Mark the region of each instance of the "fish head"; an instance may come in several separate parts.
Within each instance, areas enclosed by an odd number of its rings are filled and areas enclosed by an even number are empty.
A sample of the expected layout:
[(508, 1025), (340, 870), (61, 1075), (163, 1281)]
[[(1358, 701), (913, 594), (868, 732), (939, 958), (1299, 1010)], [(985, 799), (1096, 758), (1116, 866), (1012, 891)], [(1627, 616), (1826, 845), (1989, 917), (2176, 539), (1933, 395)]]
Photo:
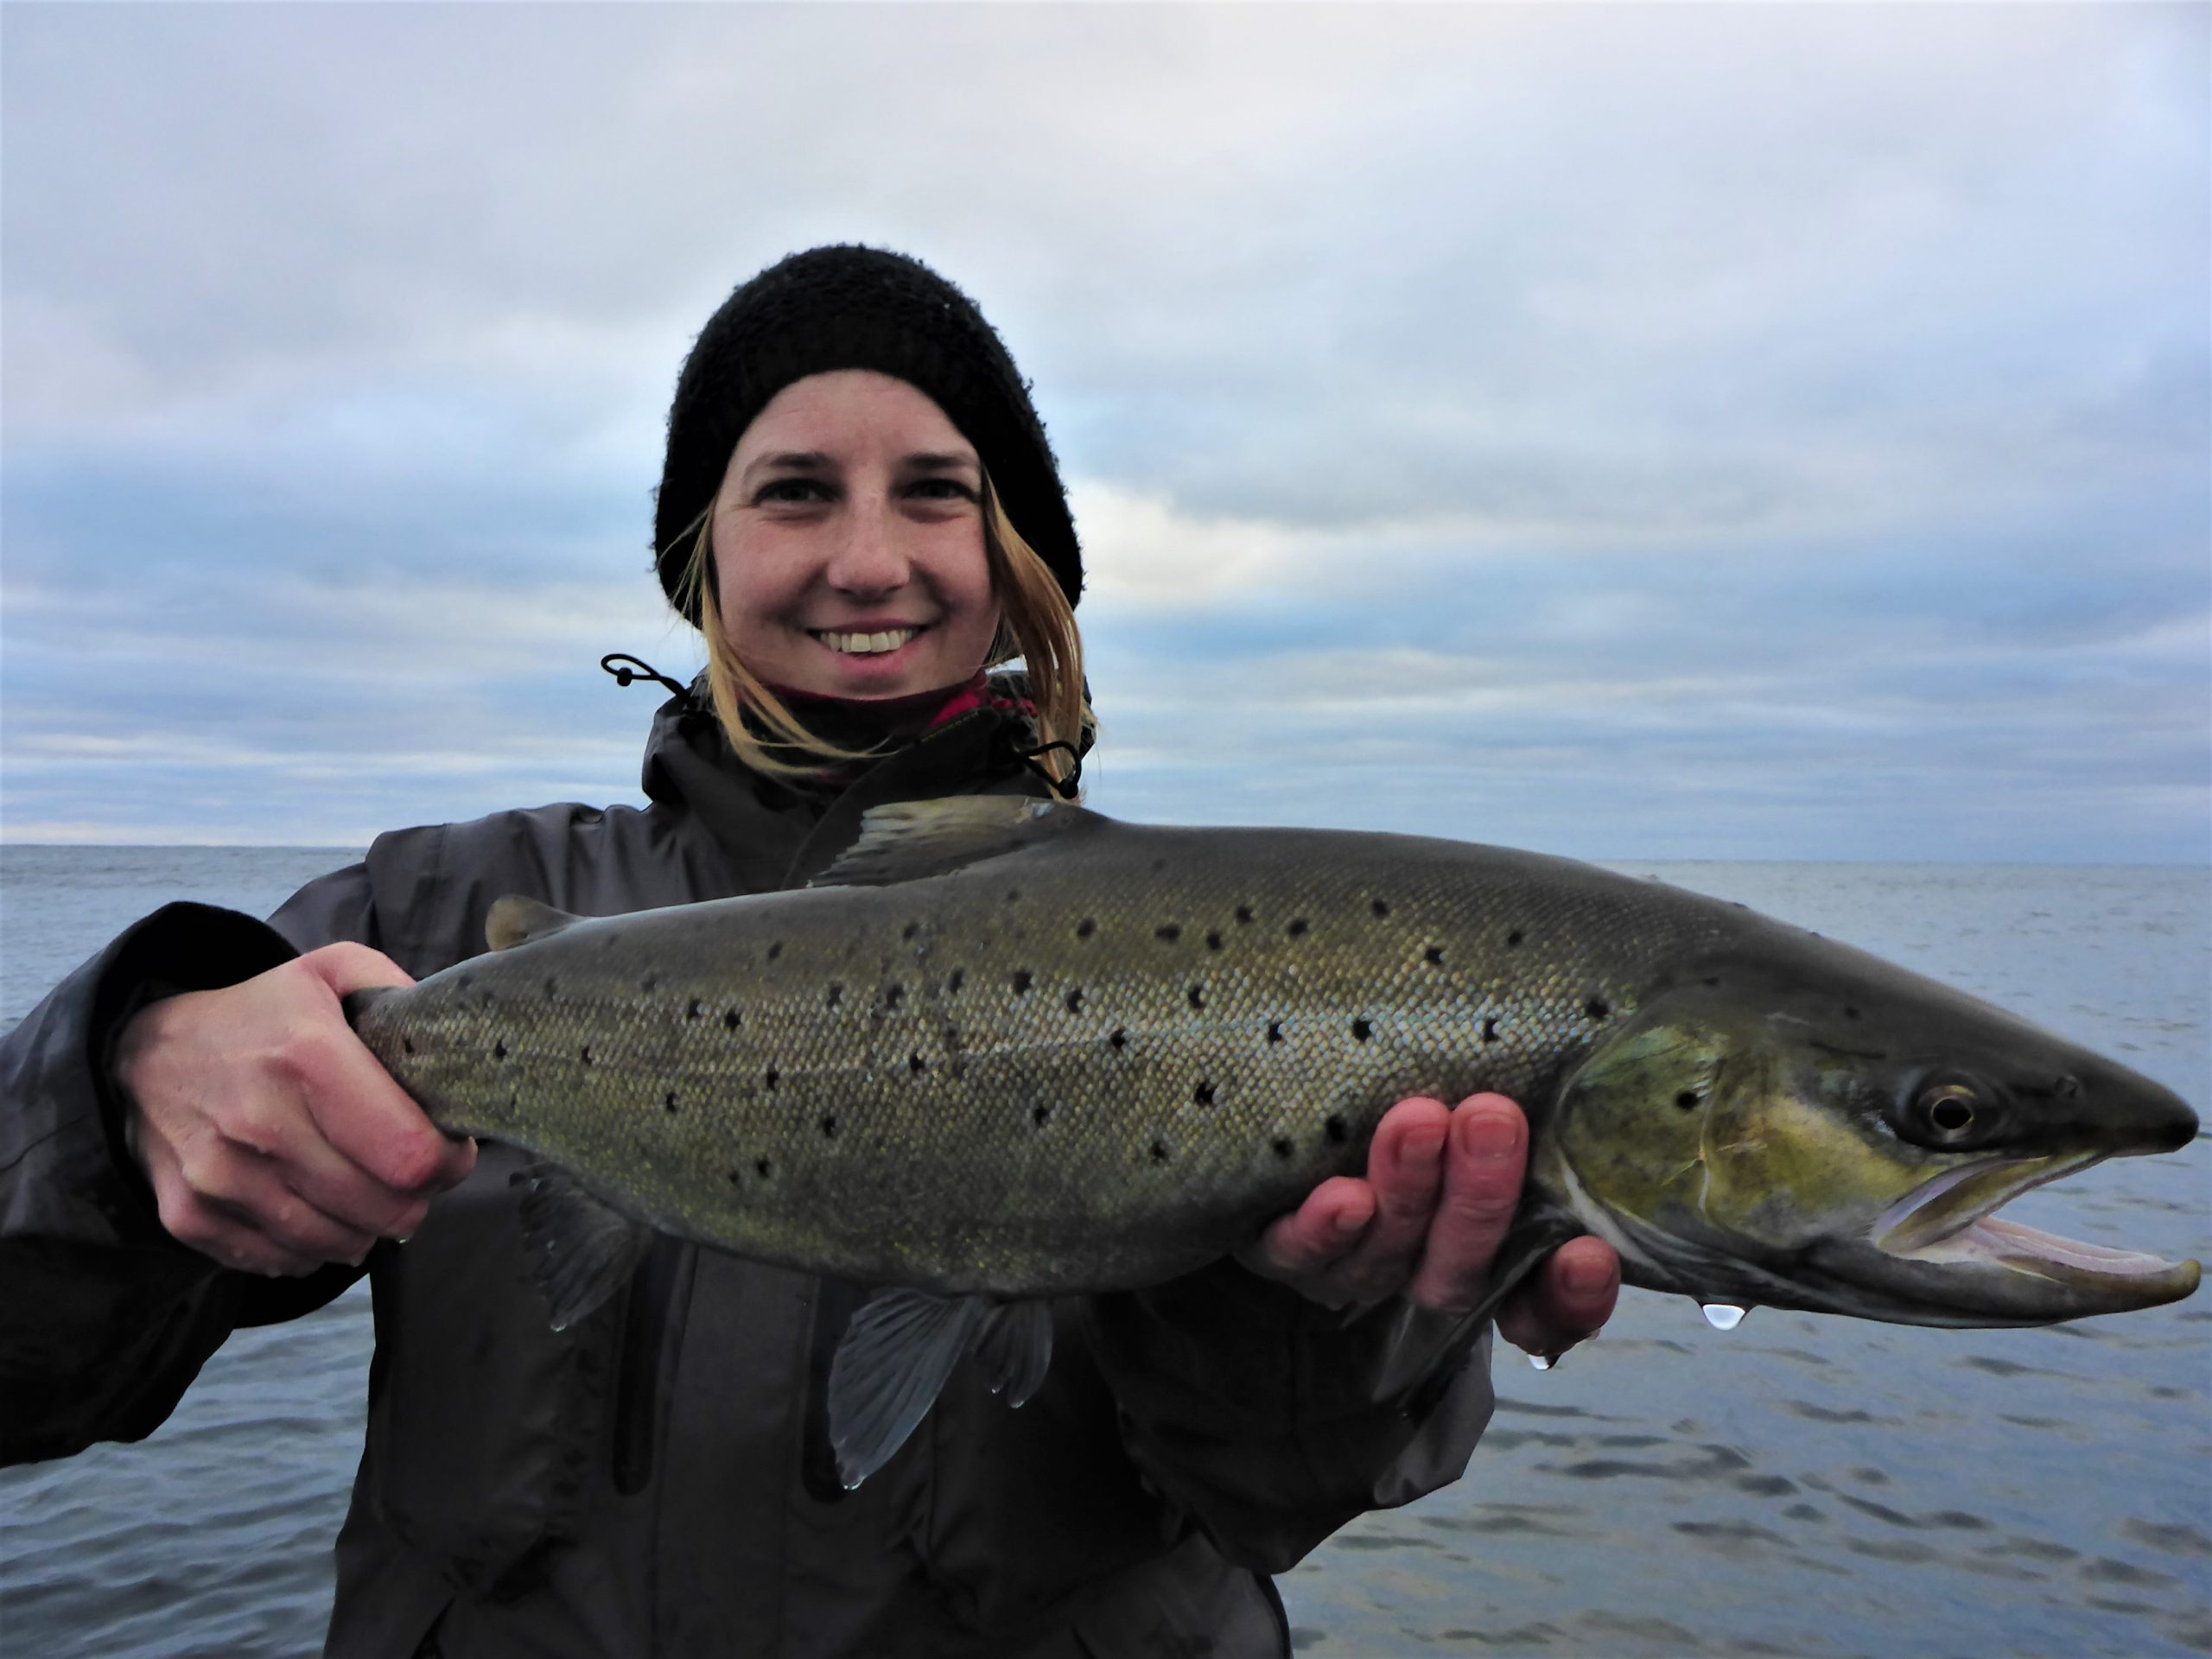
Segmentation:
[(2165, 1087), (1987, 1004), (1855, 952), (1814, 940), (1804, 959), (1701, 964), (1648, 1000), (1566, 1080), (1540, 1154), (1554, 1192), (1585, 1224), (1617, 1243), (1631, 1281), (1719, 1301), (1802, 1307), (1907, 1324), (2021, 1326), (2156, 1306), (2191, 1294), (2199, 1265), (2056, 1237), (1992, 1215), (2018, 1194), (2113, 1156), (2177, 1150), (2197, 1134), (2196, 1115)]

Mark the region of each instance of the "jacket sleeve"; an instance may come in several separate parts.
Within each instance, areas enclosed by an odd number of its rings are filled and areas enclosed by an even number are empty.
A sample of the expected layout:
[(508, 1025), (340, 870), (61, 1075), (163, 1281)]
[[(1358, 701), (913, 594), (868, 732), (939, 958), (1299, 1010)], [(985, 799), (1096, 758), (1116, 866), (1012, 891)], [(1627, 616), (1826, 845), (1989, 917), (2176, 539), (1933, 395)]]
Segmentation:
[(1489, 1375), (1489, 1328), (1427, 1313), (1398, 1298), (1348, 1318), (1226, 1262), (1148, 1290), (1093, 1297), (1087, 1319), (1093, 1354), (1119, 1402), (1123, 1441), (1149, 1482), (1206, 1531), (1227, 1559), (1258, 1572), (1281, 1573), (1358, 1513), (1408, 1503), (1459, 1478), (1494, 1408)]
[(340, 1266), (302, 1279), (270, 1280), (230, 1271), (172, 1238), (160, 1222), (152, 1192), (124, 1143), (124, 1103), (111, 1071), (116, 1039), (136, 1012), (163, 996), (238, 983), (331, 938), (364, 937), (370, 915), (365, 874), (356, 868), (316, 881), (288, 904), (274, 928), (245, 915), (199, 904), (172, 904), (143, 919), (68, 976), (0, 1042), (0, 1465), (71, 1455), (99, 1440), (140, 1440), (163, 1421), (207, 1358), (237, 1326), (290, 1318), (326, 1303), (359, 1274)]

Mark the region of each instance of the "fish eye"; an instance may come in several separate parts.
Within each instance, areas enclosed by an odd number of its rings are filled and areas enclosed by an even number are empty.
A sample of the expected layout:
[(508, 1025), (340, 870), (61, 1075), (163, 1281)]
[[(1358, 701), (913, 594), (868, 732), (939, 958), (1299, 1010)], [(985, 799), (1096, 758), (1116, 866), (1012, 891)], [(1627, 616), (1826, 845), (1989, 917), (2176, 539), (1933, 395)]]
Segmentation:
[(1954, 1076), (1928, 1080), (1916, 1093), (1911, 1106), (1911, 1117), (1930, 1143), (1945, 1147), (1959, 1145), (1992, 1127), (1994, 1116), (1993, 1103), (1976, 1084)]

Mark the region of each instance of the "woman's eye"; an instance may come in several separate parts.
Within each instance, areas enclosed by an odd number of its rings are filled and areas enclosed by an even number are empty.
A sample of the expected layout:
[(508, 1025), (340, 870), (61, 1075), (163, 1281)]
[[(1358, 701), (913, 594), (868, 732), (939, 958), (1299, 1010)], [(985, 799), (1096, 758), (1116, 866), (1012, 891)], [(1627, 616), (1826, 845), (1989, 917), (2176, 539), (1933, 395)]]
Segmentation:
[(755, 505), (805, 503), (819, 502), (829, 499), (828, 491), (819, 480), (801, 477), (791, 477), (769, 480), (761, 486), (754, 498)]
[(976, 500), (977, 492), (960, 480), (945, 477), (936, 477), (917, 480), (911, 487), (911, 493), (923, 499), (936, 500)]

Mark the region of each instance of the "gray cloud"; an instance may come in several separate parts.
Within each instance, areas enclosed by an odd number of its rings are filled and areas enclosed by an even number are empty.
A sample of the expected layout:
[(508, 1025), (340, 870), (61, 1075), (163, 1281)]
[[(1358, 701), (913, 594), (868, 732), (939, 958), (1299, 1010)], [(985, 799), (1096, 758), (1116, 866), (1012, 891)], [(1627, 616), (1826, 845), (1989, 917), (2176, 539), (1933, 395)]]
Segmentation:
[(1498, 826), (1497, 836), (1595, 854), (2204, 857), (2212, 423), (2212, 168), (2205, 156), (2212, 20), (2202, 9), (111, 8), (10, 6), (1, 15), (6, 396), (1, 831), (354, 842), (381, 824), (538, 798), (628, 794), (650, 698), (611, 690), (590, 664), (610, 648), (694, 660), (643, 573), (664, 400), (690, 333), (731, 283), (792, 245), (853, 236), (912, 248), (963, 280), (1014, 344), (1076, 483), (1096, 582), (1085, 613), (1114, 746), (1099, 758), (1100, 804), (1167, 815)]

